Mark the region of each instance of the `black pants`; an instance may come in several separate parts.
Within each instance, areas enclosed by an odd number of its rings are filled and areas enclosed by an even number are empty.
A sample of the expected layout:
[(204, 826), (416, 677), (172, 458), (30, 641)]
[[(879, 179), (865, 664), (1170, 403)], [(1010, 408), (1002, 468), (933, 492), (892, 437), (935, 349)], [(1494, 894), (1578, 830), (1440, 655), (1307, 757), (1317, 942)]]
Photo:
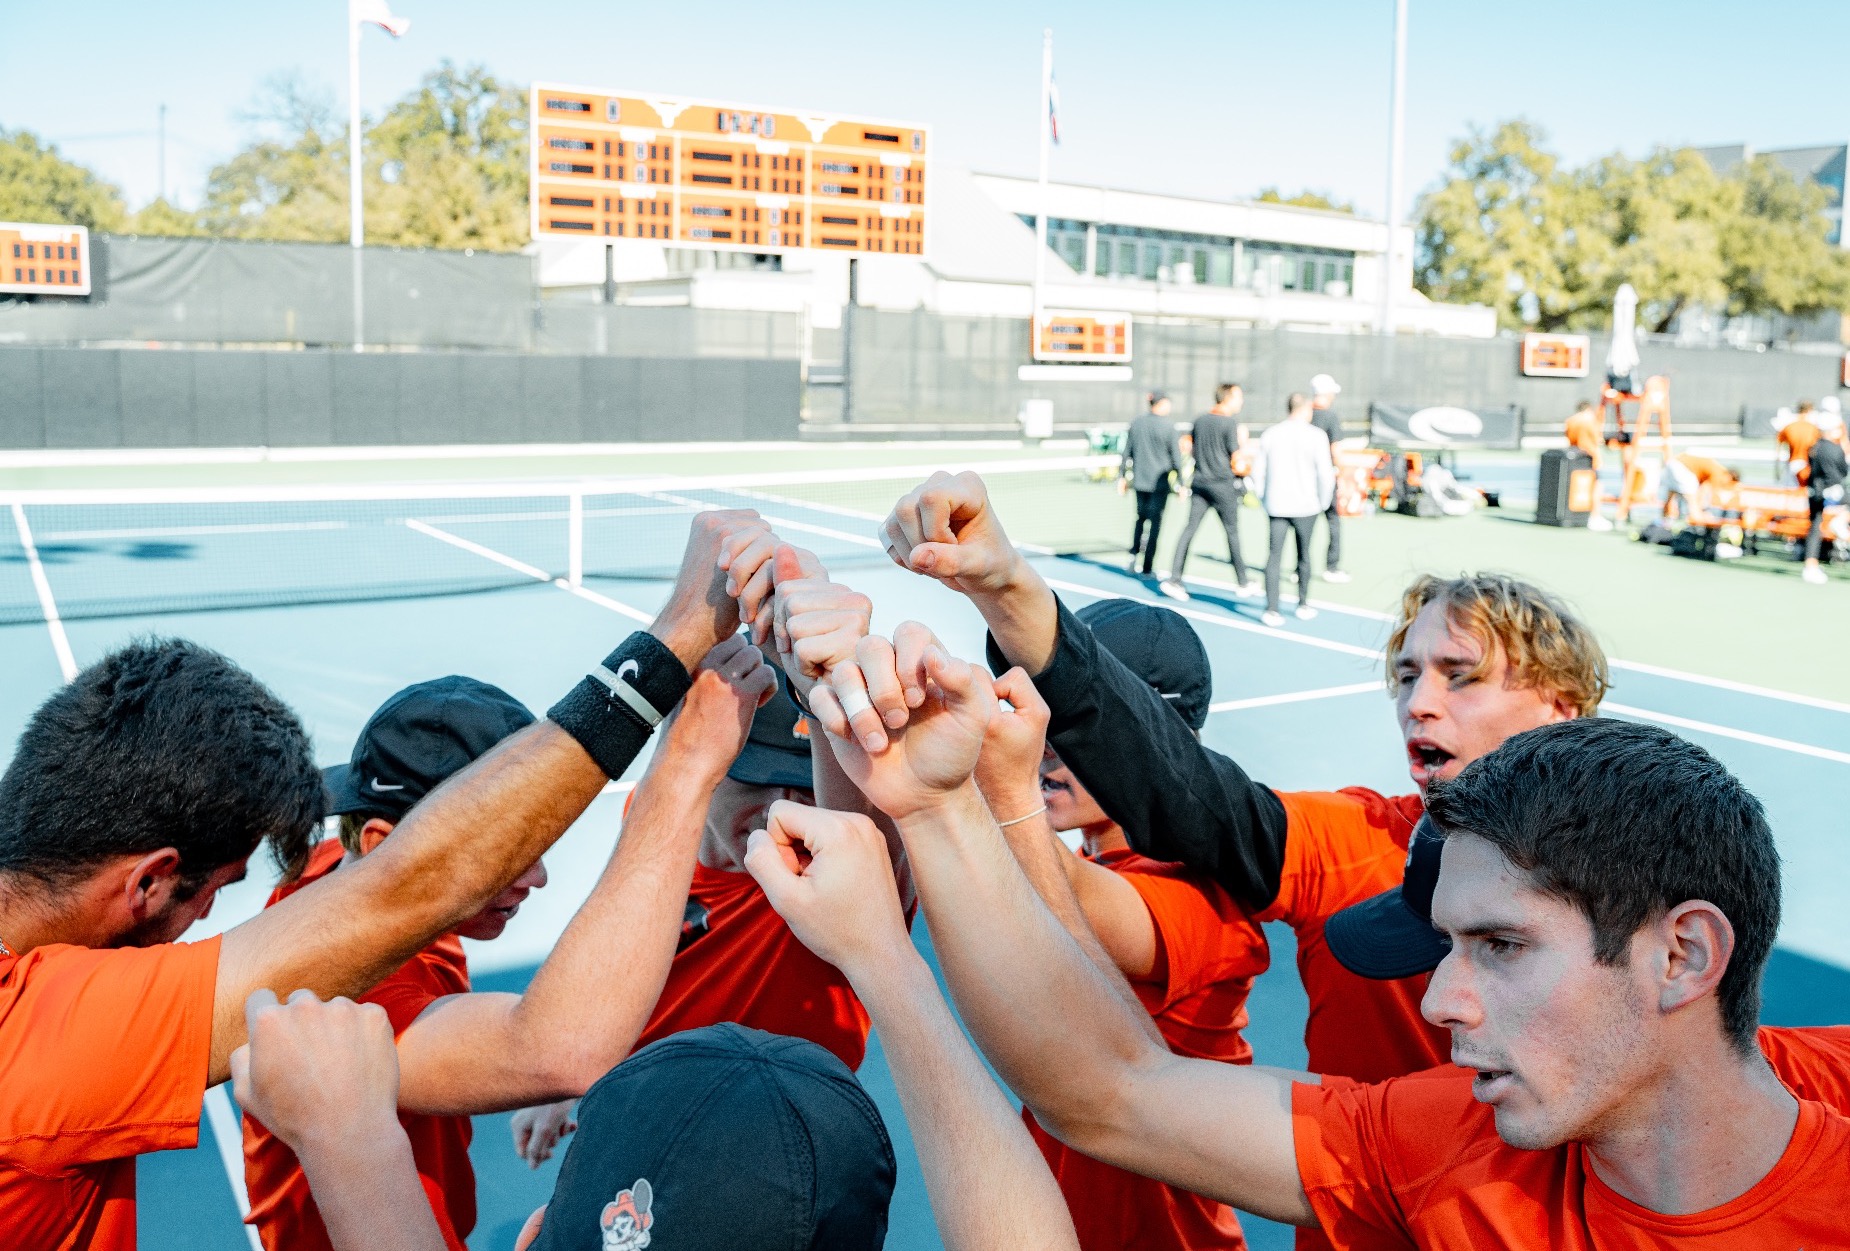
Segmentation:
[(1311, 564), (1310, 549), (1316, 518), (1315, 514), (1304, 517), (1273, 517), (1269, 519), (1270, 541), (1265, 574), (1267, 611), (1279, 611), (1282, 561), (1287, 534), (1295, 540), (1296, 567), (1298, 584), (1298, 601), (1300, 606), (1307, 604), (1311, 578)]
[(1810, 523), (1804, 546), (1804, 556), (1807, 561), (1819, 560), (1822, 544), (1822, 520), (1826, 502), (1822, 495), (1812, 494), (1807, 497)]
[(1328, 545), (1325, 566), (1326, 571), (1337, 571), (1340, 567), (1341, 544), (1340, 539), (1340, 514), (1333, 493), (1331, 503), (1323, 514), (1327, 522), (1328, 536)]
[(1236, 583), (1243, 584), (1248, 580), (1248, 571), (1242, 555), (1238, 530), (1239, 507), (1244, 493), (1244, 484), (1233, 480), (1198, 481), (1191, 485), (1190, 514), (1176, 550), (1171, 567), (1172, 574), (1178, 578), (1182, 576), (1191, 544), (1209, 509), (1213, 508), (1223, 525)]
[[(1136, 491), (1137, 513), (1130, 554), (1134, 558), (1142, 554), (1142, 573), (1152, 574), (1165, 505), (1170, 493), (1166, 485), (1154, 491)], [(1148, 542), (1145, 546), (1146, 523), (1148, 528)]]

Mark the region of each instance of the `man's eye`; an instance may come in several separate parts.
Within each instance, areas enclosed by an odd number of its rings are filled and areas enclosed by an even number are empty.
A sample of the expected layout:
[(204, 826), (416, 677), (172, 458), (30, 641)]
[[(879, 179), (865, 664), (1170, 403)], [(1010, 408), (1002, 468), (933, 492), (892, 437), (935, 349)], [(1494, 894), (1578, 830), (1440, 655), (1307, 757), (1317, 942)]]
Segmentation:
[(1484, 940), (1485, 947), (1493, 954), (1499, 956), (1509, 956), (1520, 950), (1521, 944), (1509, 939), (1494, 937), (1489, 937)]

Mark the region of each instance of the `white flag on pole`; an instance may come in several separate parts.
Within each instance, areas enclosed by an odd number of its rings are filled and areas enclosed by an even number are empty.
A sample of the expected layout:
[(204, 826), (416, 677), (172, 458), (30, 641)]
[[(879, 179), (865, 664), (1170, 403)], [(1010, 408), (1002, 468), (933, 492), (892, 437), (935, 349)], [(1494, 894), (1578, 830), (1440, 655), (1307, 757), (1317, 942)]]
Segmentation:
[(410, 21), (392, 14), (389, 7), (389, 0), (349, 0), (350, 21), (354, 24), (375, 24), (396, 38), (404, 35), (409, 29)]

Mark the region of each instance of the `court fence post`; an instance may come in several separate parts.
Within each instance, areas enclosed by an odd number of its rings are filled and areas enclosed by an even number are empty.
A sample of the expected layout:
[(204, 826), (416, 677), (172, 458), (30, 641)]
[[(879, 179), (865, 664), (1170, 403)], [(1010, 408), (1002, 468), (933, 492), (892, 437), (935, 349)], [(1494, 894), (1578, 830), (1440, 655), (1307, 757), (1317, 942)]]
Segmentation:
[(568, 585), (575, 589), (582, 586), (583, 578), (583, 493), (575, 491), (568, 496)]

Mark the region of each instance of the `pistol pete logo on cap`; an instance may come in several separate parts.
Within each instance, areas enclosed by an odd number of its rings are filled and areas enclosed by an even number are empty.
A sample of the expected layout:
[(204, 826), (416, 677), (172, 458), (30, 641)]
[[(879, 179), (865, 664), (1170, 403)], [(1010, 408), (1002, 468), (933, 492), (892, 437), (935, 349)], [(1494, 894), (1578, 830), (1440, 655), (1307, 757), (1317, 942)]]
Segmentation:
[(810, 723), (807, 717), (799, 715), (793, 725), (791, 733), (794, 738), (808, 740), (812, 737)]
[(645, 1179), (638, 1179), (631, 1188), (619, 1191), (612, 1202), (603, 1207), (600, 1221), (603, 1251), (642, 1251), (652, 1243), (650, 1230), (654, 1222), (651, 1210), (653, 1197), (651, 1184)]

